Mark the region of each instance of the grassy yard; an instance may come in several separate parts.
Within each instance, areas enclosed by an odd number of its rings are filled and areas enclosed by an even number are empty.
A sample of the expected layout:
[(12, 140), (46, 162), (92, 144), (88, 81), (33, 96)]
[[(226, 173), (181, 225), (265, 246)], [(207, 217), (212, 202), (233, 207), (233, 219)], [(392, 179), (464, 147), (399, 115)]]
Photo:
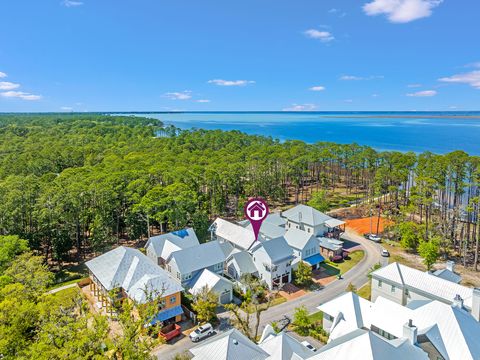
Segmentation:
[(308, 316), (309, 319), (314, 323), (318, 322), (322, 323), (323, 321), (323, 313), (322, 311), (318, 311), (318, 312), (313, 313)]
[(349, 259), (344, 261), (340, 263), (335, 263), (330, 261), (326, 261), (325, 263), (320, 265), (326, 270), (328, 275), (332, 276), (336, 276), (340, 273), (343, 274), (345, 273), (361, 261), (364, 257), (364, 250), (358, 250), (350, 254)]
[(370, 300), (371, 290), (371, 279), (369, 282), (358, 290), (357, 293), (359, 296), (368, 300)]
[[(270, 306), (271, 307), (278, 305), (287, 301), (284, 297), (280, 296), (277, 296), (276, 298), (271, 301)], [(252, 306), (250, 306), (248, 310), (249, 313), (254, 313), (254, 307)], [(260, 307), (262, 308), (266, 308), (267, 304), (261, 304)]]

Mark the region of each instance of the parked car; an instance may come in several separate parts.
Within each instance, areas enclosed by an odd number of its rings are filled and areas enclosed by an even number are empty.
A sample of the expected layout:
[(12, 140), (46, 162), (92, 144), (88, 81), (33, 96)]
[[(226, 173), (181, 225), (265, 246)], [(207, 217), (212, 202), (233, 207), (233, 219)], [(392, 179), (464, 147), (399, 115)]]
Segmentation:
[(330, 256), (330, 261), (335, 262), (340, 262), (344, 260), (342, 259), (344, 259), (342, 255), (333, 255), (335, 256)]
[(303, 341), (301, 344), (313, 352), (316, 352), (317, 350), (316, 348), (307, 341)]
[(385, 257), (389, 257), (390, 255), (389, 251), (385, 249), (382, 249), (381, 256)]
[(369, 233), (365, 234), (364, 233), (364, 237), (369, 240), (376, 242), (380, 242), (381, 241), (381, 237), (375, 234)]
[(202, 325), (192, 332), (189, 336), (192, 342), (197, 342), (207, 337), (211, 336), (214, 332), (212, 325), (209, 323), (205, 323), (207, 324)]

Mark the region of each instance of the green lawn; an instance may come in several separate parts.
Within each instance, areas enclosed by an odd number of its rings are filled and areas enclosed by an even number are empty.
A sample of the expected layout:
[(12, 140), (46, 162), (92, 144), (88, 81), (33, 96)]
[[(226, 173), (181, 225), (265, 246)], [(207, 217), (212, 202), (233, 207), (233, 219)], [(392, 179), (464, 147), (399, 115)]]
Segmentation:
[(53, 285), (47, 289), (47, 291), (55, 289), (66, 285), (70, 285), (71, 284), (80, 282), (80, 281), (84, 279), (75, 279), (61, 283), (58, 283)]
[(364, 257), (364, 250), (359, 250), (351, 253), (349, 256), (350, 258), (340, 263), (336, 263), (329, 261), (326, 262), (320, 265), (326, 270), (327, 274), (331, 276), (345, 273), (361, 261)]
[(368, 300), (370, 300), (371, 292), (371, 279), (369, 282), (358, 290), (357, 293), (359, 296)]
[(322, 323), (323, 321), (323, 313), (322, 311), (318, 311), (318, 312), (313, 313), (308, 316), (309, 319), (314, 323), (318, 322)]

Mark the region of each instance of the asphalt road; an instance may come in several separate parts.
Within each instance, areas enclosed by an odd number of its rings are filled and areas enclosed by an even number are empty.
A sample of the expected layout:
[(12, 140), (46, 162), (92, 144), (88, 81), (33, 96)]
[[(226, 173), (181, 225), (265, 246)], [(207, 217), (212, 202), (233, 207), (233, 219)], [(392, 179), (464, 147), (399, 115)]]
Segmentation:
[[(305, 306), (309, 312), (316, 312), (319, 305), (323, 303), (327, 302), (344, 293), (349, 283), (353, 283), (358, 289), (368, 282), (368, 274), (373, 265), (380, 262), (384, 266), (388, 264), (388, 259), (381, 256), (381, 245), (375, 243), (347, 229), (347, 231), (342, 237), (353, 242), (359, 243), (365, 252), (365, 256), (363, 260), (347, 272), (342, 275), (342, 279), (337, 280), (327, 285), (322, 289), (317, 291), (308, 293), (301, 297), (275, 306), (262, 313), (260, 328), (260, 334), (266, 325), (274, 321), (281, 322), (287, 318), (292, 320), (295, 309), (300, 306)], [(175, 354), (184, 352), (195, 346), (187, 336), (178, 340), (173, 344), (169, 344), (161, 347), (154, 353), (159, 359), (166, 360), (170, 360)], [(226, 331), (231, 327), (227, 324), (231, 313), (227, 312), (219, 315), (221, 323), (220, 329), (217, 330), (217, 334)]]

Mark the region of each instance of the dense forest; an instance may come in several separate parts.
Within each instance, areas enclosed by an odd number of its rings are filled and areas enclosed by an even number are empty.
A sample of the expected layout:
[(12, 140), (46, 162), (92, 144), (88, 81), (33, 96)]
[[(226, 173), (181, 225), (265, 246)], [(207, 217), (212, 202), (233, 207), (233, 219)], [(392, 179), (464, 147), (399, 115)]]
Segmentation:
[[(437, 239), (443, 253), (461, 257), (465, 264), (476, 268), (478, 262), (479, 222), (479, 198), (480, 158), (458, 151), (443, 155), (376, 151), (370, 147), (353, 144), (346, 145), (323, 142), (308, 144), (301, 141), (280, 141), (267, 137), (247, 135), (238, 131), (183, 131), (165, 126), (157, 119), (98, 115), (0, 115), (0, 235), (16, 235), (28, 241), (30, 248), (54, 262), (79, 261), (92, 252), (100, 251), (117, 242), (144, 238), (153, 232), (162, 232), (193, 225), (202, 239), (207, 238), (209, 221), (216, 216), (236, 217), (240, 215), (243, 202), (248, 196), (265, 196), (274, 207), (303, 202), (341, 190), (358, 201), (364, 201), (371, 209), (400, 223), (411, 222), (416, 228), (397, 228), (398, 236), (407, 239), (405, 246), (415, 251), (420, 242)], [(402, 235), (415, 232), (412, 238)]]

